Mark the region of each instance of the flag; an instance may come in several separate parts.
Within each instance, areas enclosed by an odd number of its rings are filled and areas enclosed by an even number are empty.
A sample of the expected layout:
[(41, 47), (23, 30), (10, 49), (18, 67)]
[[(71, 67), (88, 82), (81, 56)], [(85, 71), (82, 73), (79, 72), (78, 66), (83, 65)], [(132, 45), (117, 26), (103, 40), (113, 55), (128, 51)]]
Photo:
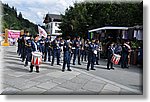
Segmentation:
[(41, 37), (44, 36), (42, 37), (47, 37), (47, 34), (45, 30), (39, 26), (38, 25), (39, 36)]

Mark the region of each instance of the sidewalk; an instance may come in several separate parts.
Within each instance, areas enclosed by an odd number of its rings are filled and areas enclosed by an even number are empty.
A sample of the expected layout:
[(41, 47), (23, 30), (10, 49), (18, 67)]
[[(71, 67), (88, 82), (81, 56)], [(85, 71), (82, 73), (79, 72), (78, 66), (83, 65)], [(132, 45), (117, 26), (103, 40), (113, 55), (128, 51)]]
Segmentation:
[[(40, 73), (32, 72), (34, 73), (29, 73), (29, 66), (25, 67), (23, 62), (21, 62), (21, 60), (16, 53), (16, 48), (14, 47), (4, 47), (4, 52), (3, 56), (4, 55), (3, 61), (4, 59), (3, 65), (5, 65), (1, 68), (3, 75), (3, 80), (1, 83), (3, 87), (1, 91), (3, 91), (1, 93), (5, 95), (10, 94), (38, 94), (42, 95), (49, 94), (66, 94), (73, 95), (80, 94), (101, 95), (111, 94), (115, 95), (132, 94), (143, 94), (140, 91), (117, 83), (87, 72), (82, 69), (87, 67), (83, 65), (81, 66), (77, 65), (73, 66), (71, 65), (72, 70), (71, 72), (67, 71), (63, 72), (61, 70), (62, 66), (56, 65), (52, 66), (51, 67), (49, 62), (44, 62), (40, 67)], [(78, 67), (80, 68), (75, 68)], [(95, 71), (90, 71), (93, 72)]]

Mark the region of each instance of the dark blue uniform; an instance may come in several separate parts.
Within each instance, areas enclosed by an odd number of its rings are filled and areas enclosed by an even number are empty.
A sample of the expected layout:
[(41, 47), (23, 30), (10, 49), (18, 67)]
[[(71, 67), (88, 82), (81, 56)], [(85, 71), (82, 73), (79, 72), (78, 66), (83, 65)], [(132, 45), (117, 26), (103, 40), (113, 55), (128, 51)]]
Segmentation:
[(71, 44), (70, 43), (72, 42), (69, 41), (65, 41), (64, 43), (63, 52), (64, 50), (64, 55), (63, 64), (62, 71), (65, 71), (65, 67), (67, 63), (67, 65), (68, 71), (71, 71), (70, 66), (71, 52)]
[(95, 43), (91, 43), (90, 45), (89, 43), (88, 52), (88, 60), (87, 69), (89, 72), (89, 68), (91, 64), (91, 70), (96, 70), (94, 69), (94, 65), (96, 54), (93, 52), (96, 50), (96, 46)]
[(21, 54), (21, 39), (23, 38), (19, 37), (17, 41), (18, 43), (18, 47), (17, 52), (20, 57)]
[(32, 49), (31, 42), (32, 44), (32, 39), (28, 39), (26, 42), (26, 59), (25, 66), (29, 65), (28, 64), (28, 62), (31, 62), (32, 54)]
[[(111, 60), (114, 53), (115, 49), (114, 47), (108, 46), (107, 52), (108, 50), (107, 57), (107, 68), (108, 70), (113, 69), (114, 69), (113, 66), (113, 64)], [(109, 65), (111, 65), (110, 69), (109, 66)]]
[(60, 45), (60, 41), (56, 40), (55, 39), (52, 43), (53, 50), (52, 51), (52, 61), (51, 65), (53, 66), (55, 57), (57, 58), (57, 65), (60, 65), (60, 50), (61, 52)]
[(95, 43), (96, 45), (97, 54), (96, 55), (96, 64), (99, 65), (98, 61), (100, 57), (99, 54), (100, 56), (99, 52), (100, 54), (100, 47), (99, 43)]
[[(32, 41), (31, 43), (32, 51), (35, 52), (36, 51), (40, 51), (40, 44), (41, 43), (37, 42)], [(33, 72), (33, 70), (34, 64), (33, 66), (31, 62), (30, 68), (30, 72)], [(36, 68), (36, 72), (39, 72), (39, 66), (35, 66)]]
[(20, 45), (21, 49), (21, 54), (22, 62), (24, 62), (26, 55), (25, 40), (26, 36), (23, 36), (21, 40), (21, 47)]
[(123, 45), (122, 48), (121, 61), (121, 67), (124, 68), (128, 68), (128, 59), (129, 51), (130, 49), (125, 45)]
[[(45, 44), (44, 46), (45, 42), (44, 39), (40, 39), (39, 41), (40, 45), (40, 53), (41, 51), (44, 56), (45, 48)], [(42, 58), (44, 57), (43, 55)]]
[(45, 52), (44, 61), (46, 61), (47, 57), (48, 54), (48, 60), (50, 63), (51, 59), (51, 51), (52, 53), (51, 44), (51, 40), (47, 38), (46, 37), (45, 44)]
[(71, 60), (73, 56), (75, 51), (75, 43), (74, 45), (75, 41), (75, 40), (70, 41), (72, 42), (72, 46), (71, 51), (72, 49), (71, 56)]
[[(121, 45), (117, 44), (115, 47), (115, 52), (114, 50), (115, 54), (117, 54), (121, 56), (122, 50), (122, 49)], [(120, 60), (118, 64), (122, 63), (121, 62), (121, 60)]]
[(81, 45), (81, 41), (75, 40), (73, 46), (74, 44), (75, 49), (73, 53), (74, 55), (73, 61), (73, 65), (75, 65), (76, 56), (78, 56), (78, 64), (81, 65), (80, 60), (80, 53)]

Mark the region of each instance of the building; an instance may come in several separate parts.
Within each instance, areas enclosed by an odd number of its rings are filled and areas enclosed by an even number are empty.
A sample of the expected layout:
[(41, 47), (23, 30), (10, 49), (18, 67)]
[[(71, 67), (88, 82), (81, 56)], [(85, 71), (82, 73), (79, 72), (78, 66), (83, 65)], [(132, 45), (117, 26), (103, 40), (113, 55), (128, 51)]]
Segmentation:
[(46, 16), (43, 23), (45, 23), (45, 29), (49, 35), (53, 36), (62, 35), (61, 30), (60, 28), (59, 30), (59, 26), (61, 22), (61, 15), (53, 14), (46, 14)]

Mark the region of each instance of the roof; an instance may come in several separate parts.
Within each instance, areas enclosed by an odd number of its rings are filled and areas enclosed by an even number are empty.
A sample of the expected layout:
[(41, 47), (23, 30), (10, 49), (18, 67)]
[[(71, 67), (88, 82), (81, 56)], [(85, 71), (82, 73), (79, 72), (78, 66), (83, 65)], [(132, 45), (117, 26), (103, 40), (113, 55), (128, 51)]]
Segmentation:
[(55, 14), (48, 14), (46, 15), (50, 18), (58, 19), (61, 20), (61, 15)]
[(46, 16), (44, 22), (44, 23), (48, 23), (52, 21), (52, 20), (55, 21), (61, 21), (62, 18), (61, 15), (57, 14), (46, 14)]
[(112, 30), (128, 30), (128, 27), (101, 27), (103, 28), (98, 28), (90, 30), (88, 31), (91, 32), (103, 30), (109, 30), (107, 29)]

